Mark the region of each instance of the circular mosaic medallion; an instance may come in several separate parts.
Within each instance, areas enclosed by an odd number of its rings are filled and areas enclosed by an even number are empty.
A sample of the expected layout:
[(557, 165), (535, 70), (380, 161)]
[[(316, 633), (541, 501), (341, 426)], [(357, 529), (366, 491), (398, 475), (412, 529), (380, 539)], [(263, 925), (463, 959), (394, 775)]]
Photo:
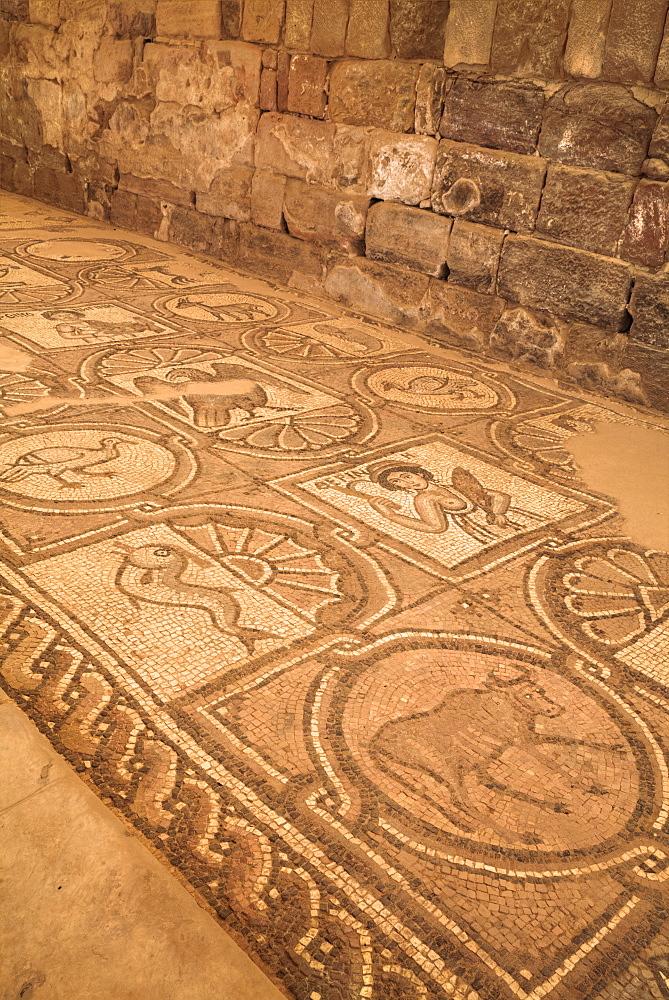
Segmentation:
[(42, 259), (75, 263), (124, 259), (129, 256), (129, 247), (108, 241), (97, 241), (81, 239), (54, 239), (34, 243), (24, 247), (24, 251), (27, 255)]
[(498, 391), (485, 382), (466, 373), (440, 366), (405, 366), (386, 368), (374, 372), (366, 377), (367, 387), (377, 396), (410, 408), (443, 411), (459, 411), (466, 410), (485, 411), (497, 406), (500, 402), (501, 393), (508, 397), (508, 392), (501, 384)]

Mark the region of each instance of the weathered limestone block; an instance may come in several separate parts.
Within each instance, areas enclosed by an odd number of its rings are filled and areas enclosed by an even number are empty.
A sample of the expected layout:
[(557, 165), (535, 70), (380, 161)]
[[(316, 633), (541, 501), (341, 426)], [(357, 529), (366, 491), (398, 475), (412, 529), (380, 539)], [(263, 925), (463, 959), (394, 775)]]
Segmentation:
[(664, 265), (669, 249), (669, 184), (655, 181), (642, 179), (635, 192), (628, 225), (621, 245), (620, 256), (627, 260), (656, 270)]
[(358, 251), (362, 249), (367, 214), (370, 203), (369, 199), (359, 195), (338, 192), (291, 178), (286, 184), (283, 213), (290, 234), (297, 238), (313, 242), (334, 244), (345, 250)]
[(260, 110), (265, 111), (277, 111), (277, 71), (272, 69), (266, 69), (264, 68), (261, 73), (259, 104)]
[(335, 135), (335, 124), (280, 114), (269, 113), (262, 116), (258, 127), (255, 150), (257, 167), (275, 171), (284, 175), (326, 185), (332, 176), (334, 166), (333, 143)]
[(655, 85), (660, 88), (665, 90), (669, 89), (669, 18), (666, 24), (662, 41), (658, 55), (654, 79)]
[(620, 398), (637, 405), (652, 405), (647, 390), (646, 382), (641, 373), (628, 368), (613, 372), (608, 364), (603, 362), (581, 362), (569, 363), (566, 368), (566, 375), (574, 379), (579, 385), (588, 390)]
[(372, 259), (400, 265), (437, 277), (444, 277), (446, 273), (446, 262), (452, 221), (428, 211), (387, 202), (378, 202), (369, 209), (365, 238), (366, 256)]
[(413, 128), (415, 108), (415, 94), (418, 66), (387, 60), (364, 62), (345, 60), (333, 66), (331, 74), (329, 115), (332, 121), (358, 125), (374, 125), (400, 132), (408, 132)]
[(669, 278), (666, 274), (655, 277), (641, 275), (637, 276), (629, 308), (633, 321), (630, 331), (631, 337), (652, 347), (669, 349)]
[(638, 101), (622, 86), (605, 83), (569, 84), (555, 94), (547, 104), (539, 144), (539, 152), (543, 155), (563, 163), (637, 175), (643, 162), (657, 117), (653, 109)]
[(41, 119), (40, 131), (42, 142), (59, 149), (63, 149), (63, 113), (62, 109), (63, 99), (62, 87), (60, 83), (45, 79), (32, 79), (27, 81), (26, 88), (28, 96), (33, 102)]
[(354, 310), (364, 312), (391, 323), (413, 327), (419, 327), (423, 324), (426, 296), (428, 292), (430, 280), (426, 275), (390, 265), (358, 258), (348, 262), (336, 264), (330, 271), (325, 282), (324, 291), (333, 299)]
[(497, 0), (451, 0), (449, 14), (446, 26), (443, 62), (446, 66), (452, 68), (463, 66), (479, 66), (486, 65), (490, 62), (497, 4)]
[(530, 84), (516, 85), (491, 81), (475, 81), (462, 78), (456, 80), (445, 96), (444, 111), (440, 126), (441, 135), (449, 138), (519, 153), (530, 153), (535, 150), (541, 126), (544, 95), (542, 90)]
[(573, 76), (594, 79), (602, 75), (602, 69), (606, 40), (606, 36), (612, 0), (572, 0), (572, 5), (567, 42), (564, 58), (565, 72)]
[(350, 188), (358, 193), (367, 193), (370, 139), (374, 132), (372, 128), (341, 124), (335, 126), (335, 135), (333, 148), (334, 160), (332, 179), (333, 183), (338, 187)]
[(38, 199), (68, 210), (82, 214), (84, 210), (84, 186), (82, 181), (71, 173), (66, 173), (46, 167), (38, 167), (34, 172), (34, 196)]
[(627, 305), (631, 284), (631, 269), (624, 262), (561, 246), (530, 237), (510, 235), (505, 239), (498, 275), (498, 291), (500, 295), (525, 305), (616, 331), (624, 329), (627, 321)]
[(240, 222), (251, 220), (251, 183), (254, 172), (252, 168), (238, 168), (230, 170), (221, 170), (214, 178), (207, 192), (196, 192), (196, 206), (198, 211), (206, 214), (235, 220)]
[(492, 50), (492, 66), (497, 73), (529, 77), (538, 76), (548, 80), (559, 76), (561, 58), (567, 33), (570, 0), (498, 0), (497, 12)]
[(241, 26), (241, 14), (242, 0), (221, 0), (221, 21), (222, 25), (221, 38), (226, 39), (235, 39), (239, 37)]
[(606, 79), (629, 83), (648, 82), (652, 80), (655, 72), (657, 58), (665, 26), (668, 4), (667, 0), (634, 0), (633, 9), (626, 0), (613, 0), (607, 35), (603, 72)]
[(375, 129), (370, 136), (369, 168), (369, 193), (372, 197), (403, 202), (410, 205), (417, 205), (429, 198), (434, 170), (438, 144), (436, 139), (427, 136), (407, 135)]
[(345, 44), (348, 19), (348, 0), (314, 0), (311, 39), (311, 53), (332, 58), (342, 56), (345, 51)]
[(349, 17), (346, 38), (346, 55), (362, 58), (382, 59), (387, 58), (390, 53), (389, 22), (389, 0), (349, 0)]
[(20, 23), (12, 25), (11, 36), (15, 58), (20, 66), (20, 77), (46, 79), (53, 81), (61, 81), (66, 73), (71, 51), (71, 38), (63, 33), (57, 33), (45, 26)]
[(432, 206), (437, 212), (520, 232), (528, 232), (533, 229), (540, 200), (547, 164), (544, 159), (488, 149), (444, 139), (439, 144), (432, 191)]
[(657, 158), (649, 158), (644, 161), (642, 168), (642, 175), (652, 180), (669, 181), (669, 165), (665, 160)]
[(669, 352), (665, 349), (652, 347), (631, 338), (624, 356), (624, 364), (640, 376), (642, 390), (650, 405), (666, 412), (669, 408)]
[(288, 95), (288, 87), (290, 67), (290, 54), (284, 51), (277, 52), (277, 109), (281, 112), (287, 111)]
[(298, 54), (291, 57), (289, 73), (287, 111), (319, 118), (324, 116), (327, 99), (326, 89), (328, 65), (325, 59), (305, 54)]
[(163, 217), (159, 201), (119, 189), (111, 193), (110, 202), (110, 220), (113, 224), (154, 237), (161, 224)]
[(424, 63), (420, 69), (416, 87), (415, 132), (421, 134), (434, 135), (438, 132), (442, 114), (446, 89), (451, 82), (444, 68), (430, 63)]
[[(156, 11), (156, 0), (122, 0), (124, 1), (107, 5), (107, 23), (111, 34), (117, 38), (153, 38), (156, 33), (155, 15)], [(69, 15), (61, 2), (60, 7), (61, 20), (66, 20)]]
[(296, 239), (285, 233), (257, 227), (249, 222), (239, 225), (239, 238), (238, 259), (240, 264), (275, 280), (290, 284), (299, 284), (299, 278), (303, 281), (305, 275), (319, 281), (324, 276), (328, 250), (322, 246)]
[(100, 83), (126, 83), (130, 80), (133, 70), (133, 44), (131, 40), (116, 39), (108, 37), (103, 37), (93, 59), (93, 72), (95, 80)]
[(401, 59), (441, 59), (443, 54), (445, 25), (448, 14), (448, 0), (390, 0), (390, 33), (393, 52)]
[(220, 244), (220, 220), (203, 214), (192, 208), (175, 207), (169, 214), (169, 241), (197, 252), (216, 254)]
[(621, 235), (625, 227), (635, 185), (634, 180), (620, 174), (588, 171), (551, 163), (548, 169), (547, 177), (536, 227), (537, 231), (555, 240), (603, 255), (614, 256)]
[(425, 308), (427, 332), (436, 340), (449, 346), (455, 346), (478, 350), (484, 349), (487, 345), (491, 334), (505, 306), (504, 300), (494, 295), (481, 295), (473, 291), (432, 279)]
[(284, 43), (287, 48), (293, 50), (308, 51), (310, 46), (314, 0), (286, 0)]
[(284, 197), (287, 180), (285, 176), (266, 170), (256, 170), (253, 176), (251, 190), (251, 219), (255, 225), (279, 230), (283, 229), (283, 207)]
[(197, 4), (189, 0), (158, 0), (156, 7), (156, 31), (159, 36), (166, 36), (190, 38), (197, 37), (219, 38), (221, 33), (221, 9), (220, 0), (198, 0)]
[(215, 112), (234, 107), (243, 100), (257, 107), (260, 82), (262, 52), (257, 46), (237, 41), (206, 42), (199, 48), (154, 43), (144, 46), (143, 64), (154, 85), (156, 100), (197, 107), (209, 112)]
[(495, 291), (499, 263), (504, 237), (504, 232), (489, 226), (476, 224), (457, 219), (453, 222), (447, 255), (448, 277), (449, 282), (486, 295)]
[(491, 334), (489, 344), (492, 349), (514, 359), (537, 364), (542, 367), (551, 368), (559, 366), (564, 356), (569, 330), (568, 324), (544, 315), (539, 315), (521, 307), (517, 307), (505, 310)]
[(277, 44), (280, 39), (285, 7), (285, 0), (245, 0), (244, 5), (241, 30), (242, 37), (246, 40), (252, 42), (262, 42), (270, 44)]
[(118, 186), (119, 190), (130, 192), (154, 203), (167, 202), (173, 205), (191, 206), (191, 192), (167, 181), (152, 177), (140, 177), (123, 172), (120, 176)]
[(29, 19), (31, 23), (39, 23), (53, 27), (58, 27), (61, 22), (59, 0), (29, 0), (28, 7)]

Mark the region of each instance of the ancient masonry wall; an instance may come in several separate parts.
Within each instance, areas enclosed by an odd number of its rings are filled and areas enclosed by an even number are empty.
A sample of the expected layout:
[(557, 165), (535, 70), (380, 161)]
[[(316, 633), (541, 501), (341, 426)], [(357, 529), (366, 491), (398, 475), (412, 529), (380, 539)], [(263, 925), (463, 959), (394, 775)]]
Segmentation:
[(0, 0), (2, 187), (208, 253), (452, 345), (535, 366), (626, 400), (669, 408), (669, 103), (668, 0), (406, 0)]

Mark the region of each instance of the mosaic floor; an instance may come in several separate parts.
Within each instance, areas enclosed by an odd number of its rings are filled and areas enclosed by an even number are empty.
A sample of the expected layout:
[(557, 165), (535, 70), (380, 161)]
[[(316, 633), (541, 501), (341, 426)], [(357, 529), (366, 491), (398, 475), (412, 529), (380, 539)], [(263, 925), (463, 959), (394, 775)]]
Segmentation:
[(669, 997), (669, 694), (669, 554), (645, 550), (627, 538), (613, 500), (589, 491), (577, 477), (564, 441), (603, 419), (633, 423), (635, 418), (524, 377), (422, 351), (396, 332), (196, 255), (4, 194), (0, 234), (0, 332), (9, 359), (0, 375), (1, 670), (5, 687), (106, 802), (129, 820), (293, 998), (300, 1000), (591, 1000), (642, 1000)]

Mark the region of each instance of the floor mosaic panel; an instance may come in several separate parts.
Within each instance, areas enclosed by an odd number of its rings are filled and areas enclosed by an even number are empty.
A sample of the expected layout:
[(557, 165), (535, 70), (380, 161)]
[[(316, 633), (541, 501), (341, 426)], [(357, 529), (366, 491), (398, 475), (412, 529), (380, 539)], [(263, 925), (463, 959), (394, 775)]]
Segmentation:
[(30, 366), (6, 363), (0, 374), (0, 641), (3, 685), (107, 803), (125, 816), (296, 1000), (658, 1000), (669, 995), (669, 554), (646, 550), (628, 538), (613, 500), (589, 491), (576, 475), (564, 440), (601, 420), (644, 421), (525, 377), (418, 348), (396, 331), (172, 247), (4, 195), (0, 229), (0, 336), (7, 357), (30, 354)]

